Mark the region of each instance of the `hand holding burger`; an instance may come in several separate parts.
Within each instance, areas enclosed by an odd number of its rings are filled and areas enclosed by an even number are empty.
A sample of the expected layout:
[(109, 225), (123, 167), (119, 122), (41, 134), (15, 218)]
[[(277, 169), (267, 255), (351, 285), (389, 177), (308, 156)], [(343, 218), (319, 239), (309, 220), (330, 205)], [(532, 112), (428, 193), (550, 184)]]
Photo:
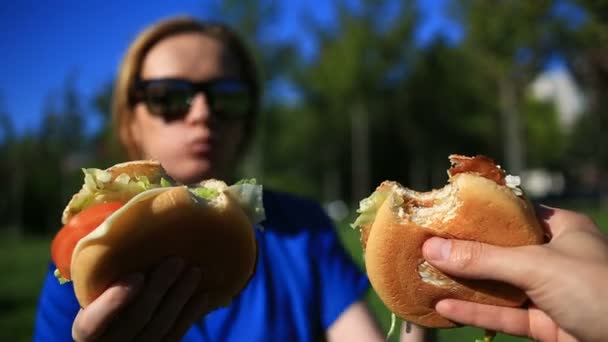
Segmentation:
[[(72, 280), (77, 299), (83, 309), (75, 319), (73, 335), (89, 338), (100, 335), (110, 339), (112, 330), (122, 336), (128, 335), (126, 330), (143, 337), (169, 329), (185, 331), (191, 322), (216, 308), (227, 305), (244, 287), (253, 274), (257, 257), (257, 247), (253, 226), (264, 218), (261, 187), (253, 182), (242, 182), (230, 187), (220, 181), (210, 179), (192, 186), (176, 185), (156, 161), (137, 161), (116, 165), (106, 170), (85, 169), (85, 183), (79, 193), (75, 194), (63, 213), (62, 221), (66, 224), (53, 239), (51, 255), (57, 267), (56, 275), (61, 282)], [(125, 320), (112, 317), (120, 313)], [(105, 329), (119, 325), (122, 329)], [(171, 332), (163, 331), (160, 337)]]
[(608, 240), (588, 217), (571, 211), (545, 207), (538, 209), (540, 219), (551, 237), (550, 242), (541, 246), (529, 246), (509, 248), (499, 247), (471, 241), (449, 240), (433, 238), (426, 242), (423, 249), (426, 260), (442, 271), (455, 276), (472, 279), (490, 279), (510, 283), (524, 290), (533, 304), (526, 308), (510, 308), (450, 299), (440, 300), (434, 307), (440, 315), (454, 321), (510, 334), (529, 337), (541, 341), (564, 341), (576, 339), (582, 341), (608, 341), (608, 331), (603, 323), (608, 314), (608, 295), (605, 288), (608, 283)]
[(422, 247), (425, 241), (432, 237), (456, 238), (503, 246), (515, 246), (539, 244), (543, 242), (544, 234), (537, 220), (532, 206), (518, 186), (518, 178), (508, 175), (490, 159), (482, 156), (472, 157), (453, 155), (449, 157), (453, 166), (448, 170), (449, 183), (443, 188), (427, 192), (419, 192), (406, 188), (395, 182), (386, 181), (380, 185), (372, 195), (362, 201), (359, 211), (360, 215), (353, 225), (360, 228), (366, 268), (371, 284), (380, 298), (391, 311), (399, 317), (409, 322), (428, 327), (447, 328), (457, 326), (454, 322), (440, 315), (435, 308), (437, 302), (446, 298), (452, 298), (486, 304), (515, 307), (522, 305), (527, 298), (524, 292), (510, 285), (492, 280), (474, 280), (452, 277), (440, 271), (423, 258)]

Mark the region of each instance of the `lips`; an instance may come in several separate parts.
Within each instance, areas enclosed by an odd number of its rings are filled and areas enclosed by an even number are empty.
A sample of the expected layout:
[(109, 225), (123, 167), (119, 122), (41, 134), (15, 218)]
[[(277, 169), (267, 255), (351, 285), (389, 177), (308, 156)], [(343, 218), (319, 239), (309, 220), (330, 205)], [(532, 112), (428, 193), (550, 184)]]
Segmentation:
[(210, 155), (212, 150), (213, 150), (213, 146), (212, 139), (203, 137), (199, 138), (192, 139), (188, 146), (188, 151), (193, 154), (200, 157), (205, 157)]
[(211, 150), (211, 146), (209, 143), (203, 142), (198, 142), (190, 144), (190, 150), (195, 154), (208, 154)]

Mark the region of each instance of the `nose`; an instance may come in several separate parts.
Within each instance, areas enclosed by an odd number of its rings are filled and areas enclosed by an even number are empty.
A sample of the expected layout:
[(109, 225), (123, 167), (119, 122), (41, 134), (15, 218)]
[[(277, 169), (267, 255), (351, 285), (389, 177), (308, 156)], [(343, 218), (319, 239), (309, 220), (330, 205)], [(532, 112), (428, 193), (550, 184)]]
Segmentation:
[(207, 98), (203, 92), (197, 92), (191, 101), (189, 111), (185, 119), (187, 123), (194, 124), (204, 122), (208, 120), (211, 114), (211, 109)]

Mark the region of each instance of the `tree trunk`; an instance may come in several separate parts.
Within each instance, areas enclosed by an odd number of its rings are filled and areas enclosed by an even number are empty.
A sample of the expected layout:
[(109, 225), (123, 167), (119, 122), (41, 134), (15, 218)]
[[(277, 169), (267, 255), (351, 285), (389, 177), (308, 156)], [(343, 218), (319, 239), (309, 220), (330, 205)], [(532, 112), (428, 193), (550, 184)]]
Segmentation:
[(518, 103), (515, 82), (507, 76), (498, 80), (500, 113), (500, 121), (503, 132), (503, 147), (505, 163), (505, 168), (512, 174), (521, 174), (525, 167), (524, 158), (524, 149), (520, 118), (518, 107)]
[(370, 158), (368, 112), (364, 105), (359, 104), (354, 107), (351, 114), (351, 160), (352, 188), (351, 199), (353, 204), (357, 204), (363, 198), (368, 196), (372, 190), (370, 187)]
[(12, 224), (14, 231), (13, 233), (20, 237), (24, 235), (23, 213), (24, 201), (24, 188), (25, 184), (24, 180), (23, 159), (19, 156), (19, 151), (13, 150), (17, 148), (14, 144), (14, 149), (10, 152), (14, 153), (13, 158), (14, 165), (13, 182), (11, 185), (12, 192), (13, 208), (14, 212), (12, 214), (13, 217)]

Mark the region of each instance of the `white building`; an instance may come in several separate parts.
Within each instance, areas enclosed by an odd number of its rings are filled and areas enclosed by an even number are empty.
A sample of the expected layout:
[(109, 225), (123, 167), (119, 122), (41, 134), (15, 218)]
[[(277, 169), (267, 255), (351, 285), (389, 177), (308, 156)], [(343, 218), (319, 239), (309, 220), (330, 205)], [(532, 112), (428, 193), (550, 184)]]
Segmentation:
[(531, 85), (531, 93), (534, 98), (543, 101), (548, 101), (553, 102), (558, 113), (560, 123), (567, 132), (585, 109), (585, 100), (582, 91), (568, 70), (564, 67), (556, 67), (543, 72), (535, 79)]

